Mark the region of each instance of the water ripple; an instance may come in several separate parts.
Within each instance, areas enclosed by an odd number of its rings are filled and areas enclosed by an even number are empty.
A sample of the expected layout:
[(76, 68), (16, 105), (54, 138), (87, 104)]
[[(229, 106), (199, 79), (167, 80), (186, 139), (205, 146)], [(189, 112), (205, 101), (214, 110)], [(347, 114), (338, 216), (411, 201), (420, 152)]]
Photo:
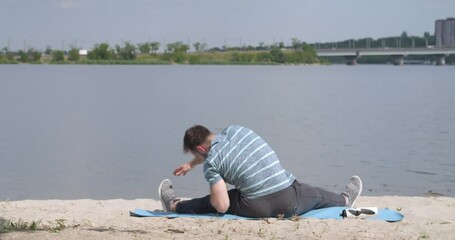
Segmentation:
[(416, 173), (416, 174), (431, 175), (437, 175), (436, 173), (421, 171), (410, 170), (406, 170), (406, 172)]

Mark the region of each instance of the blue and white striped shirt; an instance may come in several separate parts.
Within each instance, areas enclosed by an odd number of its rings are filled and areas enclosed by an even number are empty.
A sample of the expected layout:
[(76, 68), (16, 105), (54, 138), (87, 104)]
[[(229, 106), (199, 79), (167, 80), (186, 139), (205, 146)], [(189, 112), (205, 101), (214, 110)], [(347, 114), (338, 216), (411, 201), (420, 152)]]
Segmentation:
[(237, 125), (232, 125), (222, 131), (220, 135), (216, 135), (211, 144), (211, 148), (204, 163), (204, 176), (211, 186), (222, 179), (227, 183), (235, 186), (245, 198), (255, 198), (277, 192), (291, 185), (295, 179), (293, 175), (282, 167), (276, 154), (270, 146), (259, 136), (251, 130)]

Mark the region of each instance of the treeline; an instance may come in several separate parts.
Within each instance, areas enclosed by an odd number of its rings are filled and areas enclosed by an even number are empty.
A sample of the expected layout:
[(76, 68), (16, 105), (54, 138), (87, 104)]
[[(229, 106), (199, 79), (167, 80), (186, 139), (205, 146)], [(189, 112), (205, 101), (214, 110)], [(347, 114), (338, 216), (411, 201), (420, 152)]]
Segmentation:
[[(37, 50), (33, 48), (31, 48), (26, 51), (20, 50), (16, 52), (9, 51), (7, 48), (3, 48), (0, 54), (0, 64), (7, 64), (28, 63), (32, 63), (36, 64), (45, 63), (52, 62), (50, 63), (67, 61), (70, 62), (75, 62), (79, 61), (80, 57), (79, 53), (79, 49), (73, 48), (68, 52), (66, 52), (59, 50), (53, 50), (48, 48), (43, 52)], [(46, 60), (42, 61), (44, 57)]]
[(78, 48), (72, 47), (67, 53), (60, 50), (54, 50), (49, 47), (42, 53), (34, 49), (30, 49), (25, 52), (21, 50), (17, 52), (11, 52), (5, 47), (0, 55), (0, 63), (50, 63), (63, 64), (67, 63), (86, 64), (198, 64), (310, 64), (319, 63), (315, 49), (311, 46), (294, 38), (291, 46), (286, 46), (282, 43), (267, 46), (261, 43), (259, 46), (228, 47), (207, 49), (207, 44), (198, 42), (193, 44), (194, 51), (190, 52), (190, 46), (181, 42), (176, 42), (167, 44), (163, 52), (158, 52), (161, 46), (159, 42), (149, 42), (134, 44), (127, 41), (120, 45), (116, 45), (112, 47), (107, 43), (95, 44), (95, 46), (85, 54), (81, 55)]
[[(282, 42), (267, 45), (260, 42), (258, 46), (245, 45), (241, 46), (228, 46), (209, 48), (206, 43), (197, 42), (191, 45), (180, 42), (170, 43), (163, 47), (159, 42), (147, 42), (136, 44), (127, 41), (121, 44), (112, 46), (107, 43), (96, 44), (85, 54), (81, 55), (78, 48), (71, 46), (69, 51), (54, 50), (49, 47), (43, 52), (32, 48), (13, 52), (5, 46), (0, 52), (0, 63), (44, 63), (67, 64), (71, 63), (82, 64), (307, 64), (344, 63), (345, 59), (341, 57), (318, 58), (315, 49), (378, 48), (433, 48), (436, 42), (435, 36), (425, 31), (422, 37), (416, 36), (409, 36), (405, 31), (399, 36), (394, 37), (351, 39), (335, 42), (315, 43), (309, 44), (296, 38), (292, 39), (290, 45), (286, 45)], [(356, 62), (361, 63), (384, 64), (394, 60), (388, 56), (363, 56)], [(434, 61), (433, 56), (408, 56), (407, 60)], [(446, 63), (455, 64), (455, 55), (451, 55), (446, 58)]]

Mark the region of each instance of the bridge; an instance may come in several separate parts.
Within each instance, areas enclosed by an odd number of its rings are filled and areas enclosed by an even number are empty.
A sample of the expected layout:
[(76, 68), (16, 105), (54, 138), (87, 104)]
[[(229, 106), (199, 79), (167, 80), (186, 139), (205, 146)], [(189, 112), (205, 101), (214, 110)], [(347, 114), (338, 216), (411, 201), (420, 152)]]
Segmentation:
[(404, 65), (404, 57), (411, 55), (428, 55), (436, 57), (436, 65), (445, 65), (445, 58), (451, 54), (455, 54), (455, 48), (451, 47), (452, 48), (433, 47), (435, 48), (361, 48), (339, 49), (334, 48), (332, 49), (316, 49), (318, 57), (345, 57), (347, 65), (353, 65), (357, 64), (357, 59), (362, 56), (391, 56), (394, 60), (394, 65)]

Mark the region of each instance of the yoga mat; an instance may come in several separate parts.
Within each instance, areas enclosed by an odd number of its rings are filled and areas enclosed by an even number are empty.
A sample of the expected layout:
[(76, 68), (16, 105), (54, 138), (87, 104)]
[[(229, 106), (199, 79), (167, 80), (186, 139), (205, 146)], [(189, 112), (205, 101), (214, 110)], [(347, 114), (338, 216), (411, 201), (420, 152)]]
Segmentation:
[[(236, 220), (256, 220), (262, 218), (253, 218), (245, 217), (229, 214), (210, 213), (208, 214), (186, 214), (169, 212), (153, 211), (146, 210), (142, 209), (135, 209), (134, 211), (130, 211), (130, 216), (139, 217), (154, 217), (177, 218), (218, 218)], [(346, 207), (331, 207), (325, 208), (312, 210), (300, 216), (303, 218), (333, 219), (342, 219), (341, 214)], [(404, 217), (402, 214), (396, 211), (386, 208), (384, 209), (379, 209), (378, 214), (375, 216), (366, 219), (371, 220), (381, 220), (390, 222), (394, 222), (401, 221)]]

